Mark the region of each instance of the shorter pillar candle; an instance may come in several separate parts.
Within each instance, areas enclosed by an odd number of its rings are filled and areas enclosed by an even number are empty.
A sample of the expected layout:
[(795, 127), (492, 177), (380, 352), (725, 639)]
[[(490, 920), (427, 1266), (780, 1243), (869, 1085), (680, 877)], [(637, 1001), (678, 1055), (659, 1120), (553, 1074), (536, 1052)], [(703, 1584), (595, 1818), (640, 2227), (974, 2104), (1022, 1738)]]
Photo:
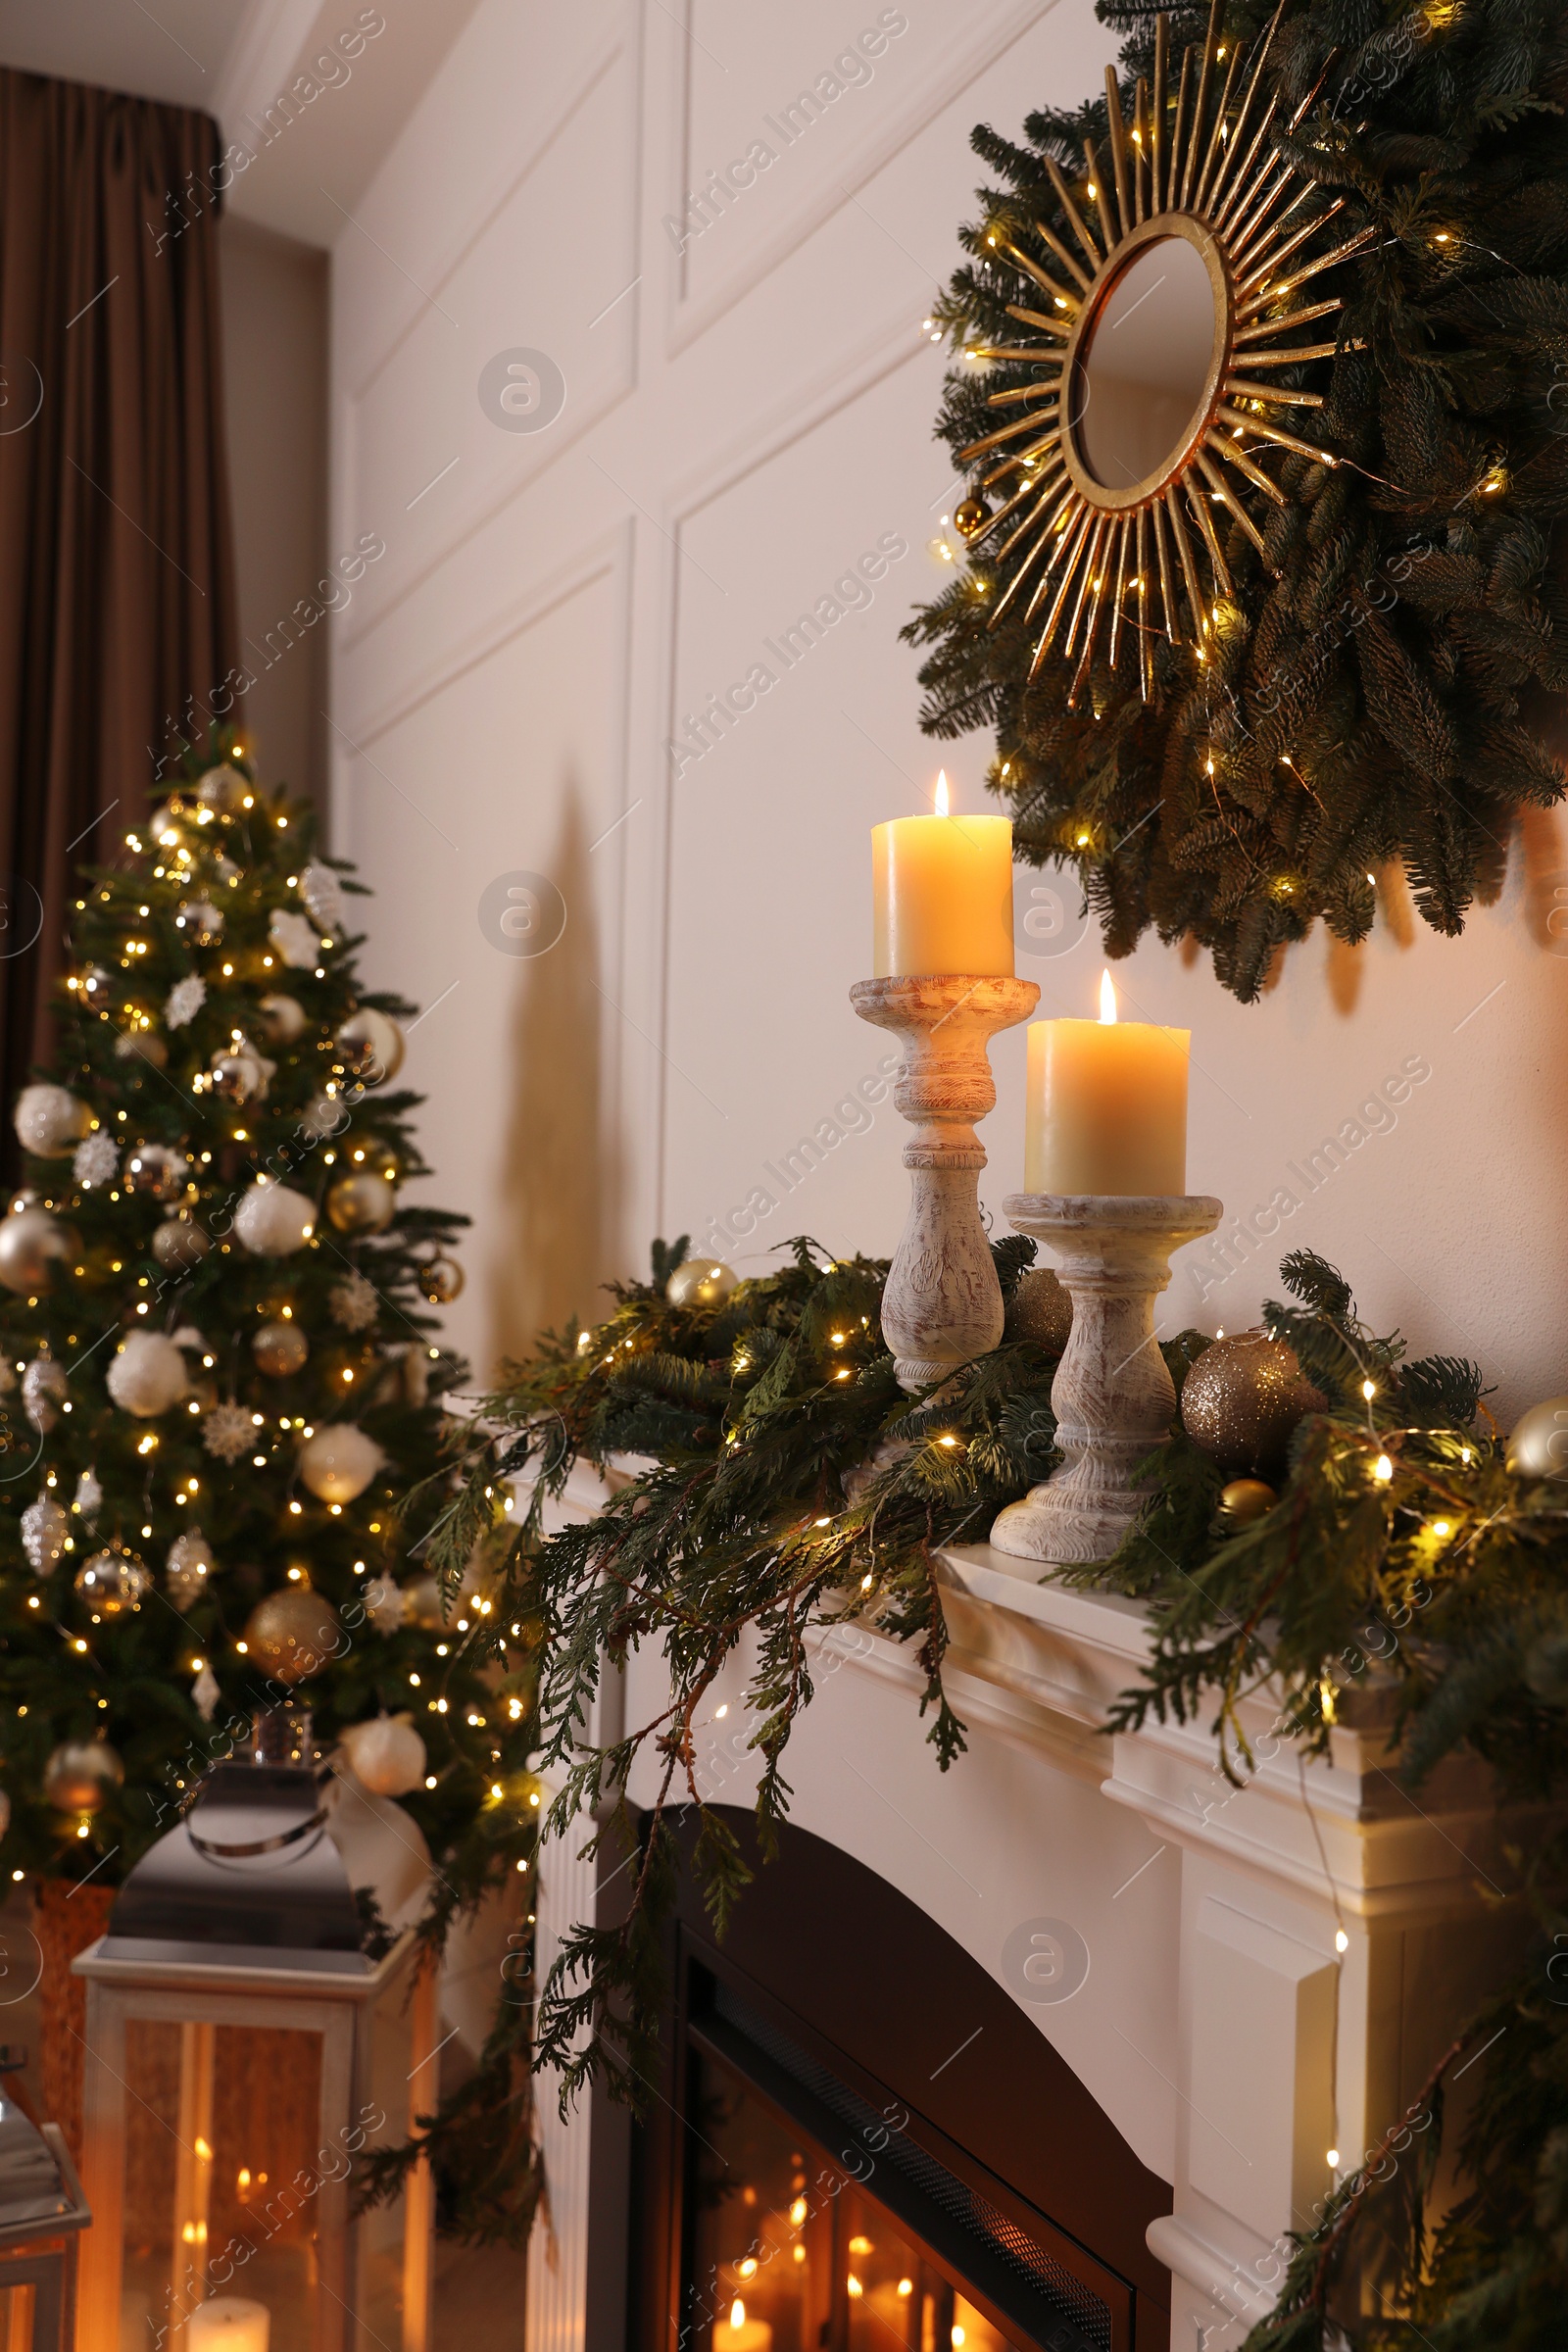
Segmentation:
[(270, 2352), (270, 2315), (266, 2306), (248, 2298), (220, 2296), (197, 2306), (190, 2316), (186, 2336), (192, 2352)]
[(1186, 1140), (1190, 1031), (1141, 1023), (1122, 1023), (1118, 1019), (1109, 972), (1102, 977), (1101, 1020), (1063, 1018), (1032, 1023), (1028, 1030), (1024, 1193), (1033, 1196), (1180, 1197), (1186, 1190)]
[(873, 827), (874, 934), (873, 976), (877, 978), (942, 975), (1013, 976), (1011, 819), (995, 815), (950, 815), (945, 775), (939, 777), (935, 815), (902, 818)]
[(770, 2324), (747, 2318), (744, 2302), (738, 2299), (732, 2303), (728, 2320), (719, 2320), (714, 2323), (712, 2333), (713, 2352), (771, 2352), (773, 2332)]

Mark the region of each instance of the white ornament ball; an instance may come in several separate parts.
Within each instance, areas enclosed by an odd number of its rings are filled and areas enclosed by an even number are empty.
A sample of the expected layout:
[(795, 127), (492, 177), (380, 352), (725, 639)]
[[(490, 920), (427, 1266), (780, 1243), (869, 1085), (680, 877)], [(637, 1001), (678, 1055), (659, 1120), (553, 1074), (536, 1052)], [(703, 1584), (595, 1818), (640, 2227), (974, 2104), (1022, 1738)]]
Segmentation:
[(341, 1734), (341, 1741), (357, 1779), (373, 1794), (395, 1798), (422, 1786), (429, 1765), (425, 1746), (407, 1712), (394, 1716), (382, 1715), (349, 1727)]
[(302, 1035), (307, 1025), (307, 1015), (297, 1001), (286, 995), (273, 993), (262, 998), (260, 1007), (269, 1043), (286, 1045), (294, 1042)]
[(14, 1108), (14, 1125), (19, 1138), (26, 1152), (41, 1157), (66, 1157), (91, 1129), (92, 1115), (89, 1106), (58, 1084), (40, 1083), (23, 1088)]
[(182, 1352), (172, 1338), (153, 1332), (131, 1331), (122, 1343), (107, 1370), (106, 1385), (113, 1402), (138, 1418), (152, 1418), (165, 1412), (188, 1391), (188, 1372)]
[(405, 1055), (405, 1038), (397, 1022), (382, 1011), (363, 1006), (338, 1030), (336, 1042), (348, 1067), (368, 1085), (378, 1084), (397, 1075)]
[(365, 1492), (386, 1460), (380, 1446), (359, 1427), (348, 1424), (336, 1424), (318, 1431), (300, 1449), (299, 1472), (309, 1490), (322, 1501), (347, 1505)]
[(311, 1199), (287, 1186), (258, 1182), (242, 1198), (234, 1213), (234, 1230), (243, 1247), (254, 1254), (273, 1257), (290, 1254), (305, 1245), (314, 1235), (316, 1211)]
[(29, 1204), (0, 1217), (0, 1284), (19, 1296), (48, 1291), (55, 1263), (71, 1256), (71, 1239), (47, 1209)]
[(46, 1577), (63, 1557), (65, 1541), (70, 1532), (70, 1515), (53, 1496), (45, 1494), (28, 1504), (21, 1515), (21, 1529), (24, 1552), (34, 1575)]
[(171, 1598), (181, 1613), (187, 1612), (201, 1596), (217, 1565), (211, 1548), (199, 1528), (192, 1528), (179, 1535), (171, 1545), (166, 1564), (165, 1583)]

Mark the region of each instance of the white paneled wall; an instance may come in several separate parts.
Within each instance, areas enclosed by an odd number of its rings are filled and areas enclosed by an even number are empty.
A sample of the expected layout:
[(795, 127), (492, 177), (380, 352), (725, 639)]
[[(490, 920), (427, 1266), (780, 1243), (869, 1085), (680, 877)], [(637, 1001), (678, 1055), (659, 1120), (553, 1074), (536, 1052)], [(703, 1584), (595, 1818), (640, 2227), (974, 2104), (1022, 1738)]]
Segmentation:
[[(919, 734), (916, 660), (897, 629), (942, 576), (928, 551), (953, 476), (930, 433), (945, 359), (919, 332), (980, 175), (966, 133), (982, 118), (1012, 133), (1033, 105), (1078, 103), (1096, 87), (1112, 45), (1090, 4), (713, 0), (482, 0), (333, 251), (334, 554), (368, 529), (386, 540), (336, 638), (332, 711), (337, 837), (375, 886), (370, 963), (431, 1007), (411, 1041), (436, 1192), (477, 1220), (452, 1335), (485, 1370), (542, 1321), (592, 1309), (597, 1282), (644, 1263), (649, 1235), (690, 1229), (744, 1267), (803, 1229), (835, 1249), (891, 1249), (905, 1208), (896, 1118), (853, 1096), (887, 1050), (848, 1009), (847, 988), (868, 968), (869, 825), (925, 804), (939, 756), (973, 808), (990, 747), (976, 738), (938, 750)], [(1420, 1345), (1481, 1355), (1504, 1380), (1499, 1409), (1568, 1385), (1568, 1351), (1553, 1303), (1568, 1268), (1568, 1211), (1559, 1175), (1568, 1086), (1557, 1039), (1568, 967), (1552, 930), (1568, 862), (1545, 817), (1514, 849), (1507, 886), (1457, 946), (1429, 937), (1396, 891), (1361, 954), (1306, 945), (1260, 1007), (1235, 1006), (1198, 961), (1149, 943), (1120, 970), (1129, 1010), (1194, 1030), (1193, 1180), (1246, 1221), (1177, 1273), (1166, 1321), (1249, 1322), (1286, 1246), (1309, 1242), (1350, 1270), (1371, 1318), (1401, 1322)], [(479, 900), (497, 876), (543, 874), (564, 896), (567, 927), (548, 956), (511, 956), (480, 928)], [(547, 354), (565, 385), (560, 413), (537, 431), (505, 430), (479, 398), (486, 365), (516, 350)], [(1019, 938), (1046, 1011), (1089, 1009), (1100, 970), (1093, 935)], [(994, 1048), (1003, 1100), (987, 1128), (991, 1206), (1021, 1179), (1022, 1034)]]

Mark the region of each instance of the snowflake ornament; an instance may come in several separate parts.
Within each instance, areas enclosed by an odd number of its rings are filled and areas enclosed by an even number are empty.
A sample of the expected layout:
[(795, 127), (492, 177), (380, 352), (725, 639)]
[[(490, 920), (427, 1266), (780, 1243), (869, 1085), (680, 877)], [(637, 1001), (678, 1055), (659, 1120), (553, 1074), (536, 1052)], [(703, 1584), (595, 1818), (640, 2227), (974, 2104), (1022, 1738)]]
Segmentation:
[(287, 964), (298, 969), (314, 969), (319, 960), (320, 941), (317, 932), (304, 915), (275, 907), (270, 917), (270, 936), (271, 944)]
[(205, 982), (199, 977), (189, 976), (178, 981), (170, 992), (165, 1007), (165, 1021), (170, 1030), (187, 1025), (205, 1002), (206, 992)]
[(220, 1403), (212, 1408), (203, 1420), (203, 1440), (206, 1449), (215, 1456), (230, 1463), (237, 1461), (253, 1443), (255, 1425), (250, 1410), (233, 1403)]
[(115, 1139), (104, 1130), (89, 1135), (77, 1148), (73, 1157), (73, 1172), (76, 1182), (86, 1190), (113, 1181), (119, 1166), (119, 1150)]
[(364, 1331), (375, 1322), (380, 1300), (373, 1285), (361, 1273), (354, 1271), (333, 1287), (327, 1298), (332, 1319), (341, 1327), (352, 1332)]

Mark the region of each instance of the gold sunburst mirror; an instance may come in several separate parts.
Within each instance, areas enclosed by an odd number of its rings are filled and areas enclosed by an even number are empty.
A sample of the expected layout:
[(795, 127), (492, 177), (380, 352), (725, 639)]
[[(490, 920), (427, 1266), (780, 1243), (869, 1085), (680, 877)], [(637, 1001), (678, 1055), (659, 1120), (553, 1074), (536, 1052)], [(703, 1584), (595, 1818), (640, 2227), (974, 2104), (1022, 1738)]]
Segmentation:
[[(1068, 702), (1075, 702), (1099, 650), (1114, 669), (1134, 640), (1143, 698), (1151, 691), (1151, 632), (1193, 645), (1199, 657), (1232, 580), (1212, 510), (1222, 507), (1267, 561), (1258, 501), (1288, 502), (1269, 469), (1271, 455), (1289, 450), (1333, 466), (1336, 458), (1282, 420), (1324, 402), (1276, 375), (1335, 353), (1336, 341), (1303, 339), (1302, 330), (1340, 311), (1339, 299), (1312, 300), (1312, 281), (1365, 244), (1369, 228), (1336, 243), (1325, 227), (1342, 209), (1277, 152), (1280, 95), (1267, 92), (1267, 64), (1280, 10), (1248, 55), (1219, 41), (1219, 0), (1214, 0), (1204, 45), (1187, 50), (1172, 89), (1166, 17), (1157, 17), (1152, 85), (1140, 77), (1129, 127), (1113, 69), (1107, 69), (1107, 149), (1085, 142), (1086, 176), (1075, 191), (1053, 160), (1046, 165), (1067, 230), (1059, 237), (1046, 220), (991, 223), (985, 243), (1042, 290), (1044, 305), (1007, 304), (1008, 315), (1042, 338), (1029, 346), (971, 345), (974, 361), (1034, 365), (1036, 379), (993, 394), (989, 406), (1026, 411), (958, 453), (978, 476), (954, 520), (972, 551), (990, 541), (999, 577), (992, 627), (1024, 602), (1024, 620), (1038, 631), (1030, 676), (1053, 649), (1077, 662)], [(1046, 264), (1023, 251), (1017, 235), (1038, 239)], [(1310, 94), (1283, 127), (1293, 129), (1310, 105)]]

